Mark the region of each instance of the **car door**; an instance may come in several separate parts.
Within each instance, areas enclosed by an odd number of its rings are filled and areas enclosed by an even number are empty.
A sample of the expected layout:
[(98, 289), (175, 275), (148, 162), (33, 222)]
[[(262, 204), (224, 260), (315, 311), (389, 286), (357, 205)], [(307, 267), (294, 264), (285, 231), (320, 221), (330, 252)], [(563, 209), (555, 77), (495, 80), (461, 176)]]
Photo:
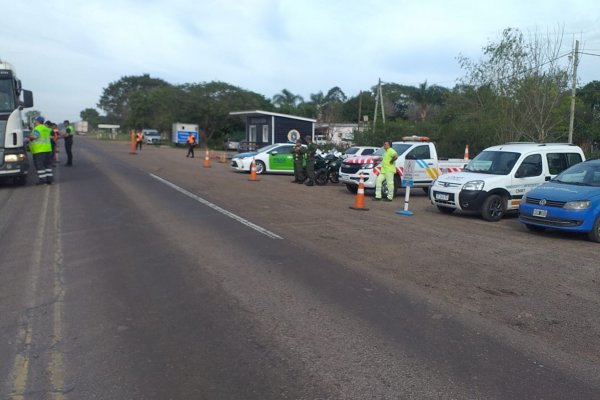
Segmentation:
[(431, 182), (435, 178), (435, 174), (433, 174), (433, 170), (435, 167), (435, 160), (431, 156), (430, 146), (427, 143), (422, 145), (417, 145), (407, 153), (406, 158), (408, 160), (417, 160), (413, 173), (413, 182), (418, 183)]
[(531, 154), (525, 157), (512, 172), (511, 180), (512, 184), (507, 188), (511, 196), (507, 205), (507, 209), (516, 209), (518, 206), (524, 194), (525, 194), (545, 181), (545, 174), (543, 174), (542, 155), (538, 153), (536, 154)]
[(277, 147), (269, 152), (269, 164), (266, 168), (270, 171), (279, 171), (277, 172), (286, 171), (293, 172), (293, 157), (291, 151), (292, 145), (285, 144)]

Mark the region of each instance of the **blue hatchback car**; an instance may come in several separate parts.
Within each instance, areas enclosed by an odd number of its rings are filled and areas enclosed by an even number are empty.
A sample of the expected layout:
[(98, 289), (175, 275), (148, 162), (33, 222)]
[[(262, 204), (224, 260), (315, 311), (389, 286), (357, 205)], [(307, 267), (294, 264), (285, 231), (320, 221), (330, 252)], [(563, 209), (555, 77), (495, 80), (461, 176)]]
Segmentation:
[(586, 232), (591, 241), (600, 242), (600, 160), (590, 160), (575, 165), (565, 170), (550, 181), (528, 192), (523, 198), (519, 208), (519, 220), (529, 229), (533, 231), (542, 231), (548, 228), (557, 230), (573, 232)]

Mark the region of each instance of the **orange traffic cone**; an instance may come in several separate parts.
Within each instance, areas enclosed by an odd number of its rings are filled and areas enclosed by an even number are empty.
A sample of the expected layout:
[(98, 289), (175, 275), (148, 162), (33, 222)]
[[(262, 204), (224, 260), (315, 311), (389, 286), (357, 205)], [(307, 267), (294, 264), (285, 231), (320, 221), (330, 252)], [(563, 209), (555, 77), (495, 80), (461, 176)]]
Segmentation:
[(464, 155), (464, 159), (465, 161), (469, 160), (469, 145), (467, 144), (465, 148)]
[(251, 172), (249, 180), (252, 181), (258, 181), (257, 176), (256, 169), (256, 165), (254, 157), (252, 160), (251, 167)]
[(222, 163), (226, 163), (226, 157), (225, 152), (222, 152), (218, 162)]
[(209, 168), (211, 167), (210, 164), (209, 152), (207, 148), (205, 155), (204, 164), (204, 168)]
[(364, 180), (362, 172), (360, 176), (355, 205), (356, 206), (350, 206), (349, 208), (356, 210), (360, 210), (367, 211), (368, 209), (369, 208), (365, 208), (364, 199)]

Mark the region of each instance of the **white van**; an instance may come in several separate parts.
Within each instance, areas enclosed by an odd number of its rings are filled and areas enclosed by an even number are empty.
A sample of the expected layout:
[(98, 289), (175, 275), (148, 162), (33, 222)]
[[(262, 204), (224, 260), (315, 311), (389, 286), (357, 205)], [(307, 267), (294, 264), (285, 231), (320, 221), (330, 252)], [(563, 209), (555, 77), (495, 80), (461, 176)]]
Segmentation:
[(441, 175), (433, 182), (430, 192), (430, 200), (441, 212), (449, 214), (456, 209), (460, 210), (480, 213), (483, 219), (490, 221), (499, 221), (507, 211), (517, 210), (523, 195), (532, 189), (549, 180), (565, 169), (584, 160), (585, 156), (580, 147), (569, 144), (509, 143), (488, 148), (479, 154), (465, 167), (463, 172)]

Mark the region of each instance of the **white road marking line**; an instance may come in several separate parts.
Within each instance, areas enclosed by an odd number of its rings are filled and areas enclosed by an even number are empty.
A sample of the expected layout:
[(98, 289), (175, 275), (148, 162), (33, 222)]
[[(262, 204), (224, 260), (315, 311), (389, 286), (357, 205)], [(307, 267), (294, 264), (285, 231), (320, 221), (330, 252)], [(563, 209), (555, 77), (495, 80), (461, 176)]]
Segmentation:
[(245, 225), (270, 238), (275, 239), (282, 239), (284, 238), (245, 219), (230, 212), (188, 191), (154, 174), (149, 174), (154, 178), (178, 191), (183, 194), (225, 215)]

